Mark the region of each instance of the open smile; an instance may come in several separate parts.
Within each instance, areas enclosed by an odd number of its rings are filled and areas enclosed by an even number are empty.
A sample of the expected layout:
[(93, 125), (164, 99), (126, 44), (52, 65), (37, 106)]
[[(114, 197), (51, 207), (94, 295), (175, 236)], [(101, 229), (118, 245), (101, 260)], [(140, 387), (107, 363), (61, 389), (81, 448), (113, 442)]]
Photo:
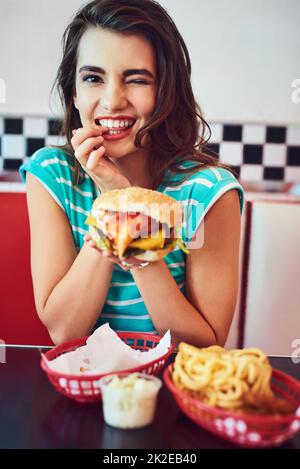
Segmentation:
[[(129, 136), (135, 123), (136, 122), (133, 122), (123, 127), (108, 127), (108, 131), (107, 131), (102, 135), (104, 139), (104, 140), (108, 141), (119, 140), (125, 138)], [(100, 121), (96, 121), (96, 125), (100, 125)]]

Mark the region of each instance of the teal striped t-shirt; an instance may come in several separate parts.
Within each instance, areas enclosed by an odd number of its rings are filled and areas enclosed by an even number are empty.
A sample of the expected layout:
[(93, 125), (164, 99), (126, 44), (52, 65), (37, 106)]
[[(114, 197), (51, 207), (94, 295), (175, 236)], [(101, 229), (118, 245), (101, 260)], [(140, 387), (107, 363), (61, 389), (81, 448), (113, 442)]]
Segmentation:
[[(89, 230), (85, 221), (91, 209), (93, 201), (100, 193), (91, 178), (85, 173), (84, 181), (77, 187), (72, 187), (74, 168), (74, 158), (61, 149), (53, 147), (46, 147), (39, 150), (20, 167), (20, 175), (25, 182), (27, 171), (34, 175), (42, 184), (66, 214), (72, 230), (74, 242), (78, 253), (84, 243), (83, 236)], [(199, 171), (192, 175), (183, 183), (181, 174), (174, 176), (177, 186), (159, 186), (156, 190), (171, 196), (182, 204), (185, 216), (185, 222), (182, 228), (182, 240), (191, 248), (201, 247), (202, 238), (201, 231), (197, 229), (205, 215), (211, 207), (223, 194), (232, 189), (237, 189), (240, 197), (240, 209), (243, 210), (244, 196), (243, 188), (230, 171), (222, 168), (210, 167)], [(133, 331), (155, 333), (155, 329), (148, 312), (130, 271), (125, 271), (115, 264), (109, 290), (103, 308), (99, 313), (99, 318), (95, 326), (96, 327), (108, 322), (115, 331)], [(166, 263), (180, 290), (185, 296), (185, 269), (186, 255), (181, 249), (177, 248), (163, 258)], [(194, 162), (184, 162), (184, 167), (191, 166)], [(192, 238), (197, 231), (196, 240)]]

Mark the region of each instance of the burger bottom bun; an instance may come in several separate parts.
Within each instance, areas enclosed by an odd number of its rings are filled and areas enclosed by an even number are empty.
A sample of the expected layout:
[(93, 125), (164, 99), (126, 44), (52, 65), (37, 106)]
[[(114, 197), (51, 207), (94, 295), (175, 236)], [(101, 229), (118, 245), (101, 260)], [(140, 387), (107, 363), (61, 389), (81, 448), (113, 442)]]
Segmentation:
[(138, 259), (144, 261), (153, 262), (161, 259), (174, 249), (174, 246), (169, 246), (165, 248), (157, 250), (148, 250), (140, 254), (134, 256), (135, 259)]

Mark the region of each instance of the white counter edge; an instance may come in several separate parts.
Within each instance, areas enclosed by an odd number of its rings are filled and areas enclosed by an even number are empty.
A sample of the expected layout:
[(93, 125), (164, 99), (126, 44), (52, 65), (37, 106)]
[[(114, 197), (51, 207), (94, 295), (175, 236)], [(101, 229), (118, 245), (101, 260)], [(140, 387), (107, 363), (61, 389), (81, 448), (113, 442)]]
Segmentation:
[[(263, 201), (283, 201), (292, 202), (290, 201), (299, 202), (300, 198), (299, 196), (287, 193), (275, 192), (259, 192), (245, 191), (245, 199), (248, 201), (252, 201), (256, 202)], [(0, 182), (0, 193), (26, 193), (26, 184), (22, 182), (6, 182), (2, 181), (4, 182)]]
[(22, 182), (0, 182), (0, 192), (15, 192), (13, 193), (20, 192), (26, 192), (26, 184)]

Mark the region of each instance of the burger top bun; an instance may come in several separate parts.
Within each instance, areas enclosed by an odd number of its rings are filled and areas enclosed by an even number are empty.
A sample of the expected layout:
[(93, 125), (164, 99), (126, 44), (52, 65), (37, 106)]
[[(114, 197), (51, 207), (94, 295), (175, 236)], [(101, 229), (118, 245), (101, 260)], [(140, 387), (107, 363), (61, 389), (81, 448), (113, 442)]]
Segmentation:
[(162, 223), (166, 223), (170, 227), (182, 225), (183, 219), (183, 211), (180, 203), (168, 195), (152, 190), (139, 187), (130, 187), (125, 189), (117, 189), (106, 192), (97, 197), (93, 204), (91, 213), (96, 218), (101, 210), (105, 210), (117, 212), (140, 212)]

